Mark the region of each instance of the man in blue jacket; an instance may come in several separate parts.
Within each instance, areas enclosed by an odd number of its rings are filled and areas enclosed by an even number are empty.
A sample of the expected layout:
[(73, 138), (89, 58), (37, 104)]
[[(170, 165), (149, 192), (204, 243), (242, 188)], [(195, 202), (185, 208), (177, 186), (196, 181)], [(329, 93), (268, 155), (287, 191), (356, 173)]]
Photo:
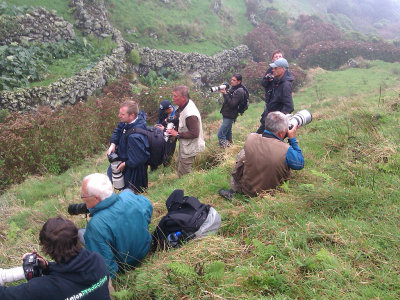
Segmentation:
[(134, 194), (130, 189), (126, 189), (117, 195), (113, 191), (112, 185), (108, 177), (102, 174), (96, 173), (87, 176), (84, 178), (81, 190), (81, 197), (85, 202), (88, 209), (92, 217), (88, 223), (83, 235), (83, 242), (88, 250), (99, 253), (103, 257), (111, 276), (113, 278), (119, 269), (126, 269), (130, 267), (135, 266), (144, 258), (149, 250), (151, 241), (151, 235), (148, 227), (151, 220), (153, 208), (151, 203), (145, 196)]
[[(121, 121), (114, 130), (110, 142), (110, 146), (106, 154), (108, 155), (113, 152), (117, 152), (119, 159), (123, 162), (118, 166), (117, 170), (122, 172), (124, 177), (125, 188), (129, 188), (139, 193), (143, 191), (143, 188), (147, 188), (148, 184), (147, 163), (150, 156), (148, 139), (145, 135), (137, 133), (132, 133), (133, 128), (141, 128), (145, 129), (146, 121), (146, 116), (143, 111), (139, 111), (137, 103), (133, 101), (126, 101), (121, 104), (118, 116)], [(112, 171), (110, 166), (107, 171), (108, 176), (112, 181)]]
[(287, 60), (284, 58), (280, 58), (271, 63), (270, 65), (274, 77), (272, 83), (272, 87), (267, 91), (266, 89), (266, 106), (260, 120), (260, 126), (256, 133), (263, 134), (265, 127), (265, 119), (269, 112), (277, 111), (281, 112), (285, 114), (290, 114), (294, 110), (294, 106), (292, 96), (292, 83), (294, 79), (293, 75), (289, 71), (289, 66)]
[(44, 299), (61, 300), (68, 299), (105, 300), (110, 299), (109, 292), (109, 274), (102, 258), (98, 253), (91, 252), (81, 247), (78, 237), (78, 228), (70, 221), (59, 217), (48, 219), (40, 231), (39, 237), (40, 243), (44, 252), (56, 261), (54, 262), (49, 262), (38, 256), (39, 264), (43, 271), (43, 276), (34, 277), (25, 283), (15, 286), (8, 287), (0, 286), (0, 300), (14, 300), (26, 299), (37, 300)]

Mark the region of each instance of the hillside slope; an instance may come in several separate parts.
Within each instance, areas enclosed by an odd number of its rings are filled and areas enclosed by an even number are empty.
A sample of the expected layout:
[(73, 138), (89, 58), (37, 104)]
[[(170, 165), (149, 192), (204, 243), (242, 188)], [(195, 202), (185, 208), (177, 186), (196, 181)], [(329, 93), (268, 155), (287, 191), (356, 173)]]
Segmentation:
[[(312, 84), (296, 94), (294, 98), (296, 110), (306, 108), (313, 112), (313, 122), (298, 131), (299, 144), (305, 154), (306, 168), (298, 172), (273, 195), (266, 194), (250, 199), (239, 195), (230, 203), (218, 196), (218, 188), (228, 188), (229, 173), (247, 134), (257, 128), (259, 115), (263, 107), (262, 103), (252, 105), (234, 125), (234, 146), (222, 152), (217, 146), (216, 133), (221, 120), (212, 121), (221, 116), (216, 112), (204, 122), (207, 148), (197, 162), (193, 173), (178, 179), (174, 170), (169, 168), (150, 173), (150, 184), (146, 195), (154, 205), (151, 230), (165, 212), (165, 199), (175, 188), (184, 188), (186, 193), (214, 206), (222, 214), (222, 225), (218, 234), (201, 240), (193, 240), (179, 249), (157, 253), (147, 257), (138, 269), (118, 276), (113, 282), (120, 299), (223, 298), (228, 299), (259, 298), (381, 298), (394, 299), (400, 297), (399, 261), (400, 241), (398, 236), (400, 167), (399, 145), (400, 139), (396, 131), (400, 124), (400, 115), (398, 103), (400, 64), (391, 64), (378, 61), (368, 64), (366, 69), (350, 69), (332, 72), (315, 69), (309, 72)], [(68, 204), (80, 202), (80, 180), (88, 173), (105, 171), (107, 164), (103, 154), (59, 176), (42, 178), (32, 178), (23, 184), (16, 186), (0, 198), (2, 218), (0, 225), (1, 234), (0, 259), (3, 267), (17, 265), (21, 254), (39, 248), (37, 237), (39, 229), (48, 217), (60, 214), (72, 219), (80, 226), (86, 226), (84, 216), (71, 217), (66, 214)]]

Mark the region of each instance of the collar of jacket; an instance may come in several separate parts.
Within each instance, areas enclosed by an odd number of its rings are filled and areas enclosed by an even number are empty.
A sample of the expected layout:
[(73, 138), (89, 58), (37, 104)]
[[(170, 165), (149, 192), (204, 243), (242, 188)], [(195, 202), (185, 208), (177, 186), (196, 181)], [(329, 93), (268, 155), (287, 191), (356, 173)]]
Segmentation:
[(267, 130), (264, 130), (264, 133), (262, 135), (263, 137), (270, 138), (275, 138), (281, 141), (284, 141), (278, 137), (278, 136), (271, 132)]
[(242, 84), (237, 84), (239, 85), (233, 86), (231, 88), (232, 93), (233, 92), (239, 88), (242, 87)]
[(93, 215), (97, 213), (99, 211), (109, 207), (113, 205), (118, 199), (118, 195), (114, 193), (110, 196), (111, 197), (106, 198), (96, 205), (95, 207), (91, 208), (88, 209), (91, 215)]

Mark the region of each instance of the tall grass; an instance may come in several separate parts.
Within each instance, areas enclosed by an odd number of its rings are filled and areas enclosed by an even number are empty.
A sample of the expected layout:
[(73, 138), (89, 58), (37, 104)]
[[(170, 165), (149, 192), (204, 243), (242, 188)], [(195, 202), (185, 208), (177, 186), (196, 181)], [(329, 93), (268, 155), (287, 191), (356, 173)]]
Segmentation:
[[(304, 170), (294, 172), (292, 178), (272, 194), (263, 194), (253, 198), (238, 195), (231, 202), (218, 197), (218, 188), (228, 188), (229, 172), (247, 134), (258, 127), (258, 117), (263, 108), (263, 103), (253, 104), (234, 124), (234, 146), (225, 150), (219, 150), (215, 136), (220, 122), (214, 116), (205, 122), (207, 149), (197, 159), (194, 172), (179, 179), (173, 167), (158, 170), (149, 174), (150, 185), (146, 195), (153, 203), (154, 211), (151, 227), (152, 231), (166, 210), (164, 201), (175, 188), (184, 188), (186, 193), (214, 206), (222, 216), (222, 225), (218, 234), (199, 240), (192, 240), (181, 248), (149, 255), (138, 269), (117, 276), (114, 282), (119, 299), (223, 298), (228, 299), (293, 299), (329, 299), (358, 298), (399, 299), (400, 246), (398, 234), (400, 169), (398, 125), (400, 121), (397, 107), (399, 86), (398, 81), (382, 89), (382, 99), (378, 102), (379, 90), (374, 81), (390, 71), (376, 63), (373, 76), (367, 76), (365, 84), (361, 81), (347, 94), (337, 97), (336, 93), (343, 82), (357, 81), (355, 77), (357, 70), (316, 74), (312, 85), (294, 95), (296, 109), (307, 108), (313, 112), (313, 121), (298, 131), (298, 140), (307, 161)], [(0, 199), (3, 218), (0, 224), (3, 240), (0, 249), (0, 262), (6, 265), (18, 264), (20, 253), (37, 247), (37, 232), (46, 219), (59, 213), (64, 215), (67, 204), (79, 201), (80, 180), (83, 176), (96, 170), (105, 170), (106, 163), (103, 155), (84, 166), (71, 169), (64, 177), (39, 178), (14, 187)], [(43, 194), (40, 201), (35, 191), (40, 184), (60, 182), (67, 182), (64, 188)], [(71, 217), (79, 226), (85, 226), (85, 218)], [(315, 85), (320, 83), (323, 97), (316, 97)]]

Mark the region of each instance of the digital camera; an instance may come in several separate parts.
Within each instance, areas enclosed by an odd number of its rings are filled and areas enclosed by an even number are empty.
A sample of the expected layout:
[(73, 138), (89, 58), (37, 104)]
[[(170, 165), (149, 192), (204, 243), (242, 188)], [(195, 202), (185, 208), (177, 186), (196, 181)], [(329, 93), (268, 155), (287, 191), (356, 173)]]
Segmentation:
[(108, 155), (107, 155), (111, 166), (112, 176), (112, 182), (115, 189), (119, 190), (123, 189), (125, 185), (123, 173), (117, 169), (118, 167), (122, 162), (119, 157), (117, 153), (113, 152)]

